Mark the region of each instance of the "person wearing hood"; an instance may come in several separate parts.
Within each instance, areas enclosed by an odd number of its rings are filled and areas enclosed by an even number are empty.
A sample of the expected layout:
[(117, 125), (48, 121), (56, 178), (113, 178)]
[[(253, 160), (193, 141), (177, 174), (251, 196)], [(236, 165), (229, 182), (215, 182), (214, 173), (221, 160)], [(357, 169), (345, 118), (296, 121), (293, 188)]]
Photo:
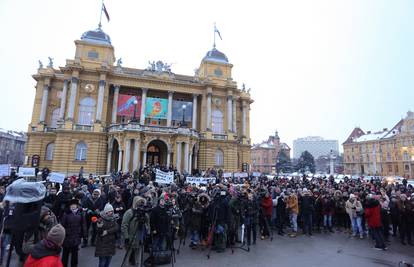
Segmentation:
[(367, 198), (366, 204), (365, 207), (365, 217), (367, 221), (368, 227), (370, 228), (372, 236), (375, 241), (375, 248), (378, 249), (385, 250), (386, 248), (383, 237), (381, 231), (381, 207), (379, 201), (372, 196), (370, 193)]
[(28, 257), (23, 267), (63, 267), (62, 263), (59, 256), (61, 251), (61, 247), (63, 243), (65, 236), (65, 228), (60, 224), (58, 224), (52, 228), (47, 235), (47, 237), (39, 242), (32, 248)]
[(159, 199), (159, 205), (152, 210), (150, 217), (151, 230), (154, 237), (153, 245), (154, 247), (154, 251), (163, 251), (166, 249), (167, 239), (167, 235), (168, 237), (171, 225), (167, 211), (167, 209), (165, 206), (167, 195)]
[(68, 204), (73, 197), (72, 193), (70, 192), (70, 188), (68, 185), (64, 185), (61, 193), (58, 194), (57, 197), (56, 201), (55, 201), (53, 210), (55, 211), (55, 214), (59, 221), (60, 221), (61, 218), (65, 210), (69, 205)]
[(63, 247), (62, 260), (64, 267), (68, 266), (69, 255), (71, 255), (71, 267), (78, 267), (78, 254), (79, 246), (81, 243), (81, 238), (86, 235), (86, 219), (82, 209), (79, 208), (79, 203), (77, 199), (72, 199), (69, 203), (69, 208), (63, 215), (61, 222), (66, 231), (66, 235), (65, 239), (63, 243)]
[(104, 208), (104, 210), (100, 213), (100, 217), (97, 222), (97, 236), (95, 252), (95, 257), (99, 257), (99, 267), (109, 267), (112, 257), (116, 252), (116, 235), (118, 231), (118, 225), (116, 221), (116, 217), (114, 215), (114, 210), (111, 204), (107, 203)]
[(147, 203), (146, 199), (139, 196), (135, 196), (133, 200), (132, 207), (125, 212), (122, 219), (121, 227), (121, 231), (128, 254), (127, 257), (130, 264), (131, 265), (135, 266), (137, 261), (137, 255), (139, 257), (138, 248), (143, 245), (144, 239), (146, 233), (149, 229), (149, 217), (148, 213), (144, 211)]

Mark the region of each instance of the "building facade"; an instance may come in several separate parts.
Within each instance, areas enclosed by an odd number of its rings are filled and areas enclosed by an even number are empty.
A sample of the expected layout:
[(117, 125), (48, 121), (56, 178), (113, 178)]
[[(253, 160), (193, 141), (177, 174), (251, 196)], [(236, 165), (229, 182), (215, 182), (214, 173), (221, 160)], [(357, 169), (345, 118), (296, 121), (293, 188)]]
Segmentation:
[(261, 172), (266, 173), (276, 173), (276, 167), (277, 155), (281, 152), (285, 154), (290, 159), (290, 147), (285, 143), (281, 143), (277, 130), (274, 136), (269, 136), (268, 140), (258, 144), (253, 145), (251, 151), (252, 166), (252, 170)]
[(52, 170), (69, 174), (78, 172), (82, 165), (86, 172), (101, 174), (114, 170), (133, 171), (144, 165), (157, 165), (172, 166), (183, 172), (198, 168), (203, 169), (216, 167), (231, 171), (241, 170), (243, 164), (250, 164), (250, 104), (253, 102), (248, 92), (239, 89), (231, 74), (233, 65), (229, 63), (228, 58), (214, 47), (201, 61), (200, 66), (194, 75), (190, 76), (173, 73), (170, 65), (161, 61), (151, 62), (146, 69), (135, 69), (122, 66), (122, 59), (115, 60), (114, 48), (108, 35), (99, 28), (84, 33), (80, 39), (75, 41), (76, 49), (74, 58), (66, 60), (66, 65), (57, 69), (53, 67), (53, 61), (46, 67), (40, 66), (38, 72), (33, 76), (37, 83), (32, 118), (29, 127), (26, 155), (30, 158), (34, 156), (40, 158), (39, 167), (48, 167)]
[(12, 131), (8, 131), (0, 128), (0, 164), (10, 164), (14, 166), (21, 166), (24, 162), (24, 151), (27, 138), (26, 134), (22, 132)]
[(414, 177), (414, 112), (408, 112), (406, 117), (398, 122), (390, 131), (385, 127), (382, 131), (374, 132), (369, 131), (365, 133), (361, 128), (355, 128), (347, 139), (343, 144), (344, 152), (344, 166), (346, 174), (362, 175), (399, 176), (411, 179)]
[(293, 158), (298, 159), (304, 151), (308, 151), (315, 159), (321, 156), (326, 156), (331, 154), (331, 149), (335, 155), (338, 155), (339, 150), (338, 141), (336, 140), (328, 140), (318, 136), (307, 136), (309, 137), (300, 138), (293, 141)]

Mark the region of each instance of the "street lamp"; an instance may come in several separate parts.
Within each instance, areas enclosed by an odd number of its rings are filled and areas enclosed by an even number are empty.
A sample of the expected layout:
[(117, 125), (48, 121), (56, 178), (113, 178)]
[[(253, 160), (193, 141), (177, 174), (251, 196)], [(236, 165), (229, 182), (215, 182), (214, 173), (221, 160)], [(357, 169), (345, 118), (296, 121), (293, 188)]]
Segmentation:
[(185, 119), (185, 114), (186, 106), (184, 103), (182, 106), (182, 112), (183, 116), (182, 117), (182, 121), (181, 126), (184, 127), (186, 126)]
[(133, 102), (134, 106), (134, 111), (133, 120), (131, 121), (136, 122), (136, 116), (137, 106), (138, 102), (136, 98), (135, 98)]
[(6, 153), (6, 164), (10, 163), (9, 162), (9, 158), (10, 150), (7, 150)]

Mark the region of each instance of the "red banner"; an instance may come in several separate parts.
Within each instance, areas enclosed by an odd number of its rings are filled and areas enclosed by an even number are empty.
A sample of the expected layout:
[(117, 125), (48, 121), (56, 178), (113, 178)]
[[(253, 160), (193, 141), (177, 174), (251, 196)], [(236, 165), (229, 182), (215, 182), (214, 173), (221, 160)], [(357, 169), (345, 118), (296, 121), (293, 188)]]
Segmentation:
[[(119, 116), (134, 117), (134, 111), (135, 109), (136, 110), (136, 118), (140, 118), (141, 104), (141, 96), (127, 95), (119, 94), (118, 98), (117, 115)], [(135, 104), (136, 105), (136, 109), (135, 108)]]

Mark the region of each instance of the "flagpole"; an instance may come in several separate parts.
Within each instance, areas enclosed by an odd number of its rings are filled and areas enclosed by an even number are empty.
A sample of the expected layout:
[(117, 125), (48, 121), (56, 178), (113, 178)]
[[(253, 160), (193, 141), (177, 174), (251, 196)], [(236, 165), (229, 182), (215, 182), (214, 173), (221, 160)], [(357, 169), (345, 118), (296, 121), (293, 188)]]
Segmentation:
[(102, 17), (103, 8), (103, 4), (104, 0), (102, 0), (101, 9), (100, 14), (100, 18), (98, 26), (100, 29), (102, 25), (101, 23)]
[(215, 39), (216, 33), (216, 24), (214, 21), (214, 27), (213, 32), (214, 30), (213, 48), (217, 47), (216, 46), (216, 37)]

